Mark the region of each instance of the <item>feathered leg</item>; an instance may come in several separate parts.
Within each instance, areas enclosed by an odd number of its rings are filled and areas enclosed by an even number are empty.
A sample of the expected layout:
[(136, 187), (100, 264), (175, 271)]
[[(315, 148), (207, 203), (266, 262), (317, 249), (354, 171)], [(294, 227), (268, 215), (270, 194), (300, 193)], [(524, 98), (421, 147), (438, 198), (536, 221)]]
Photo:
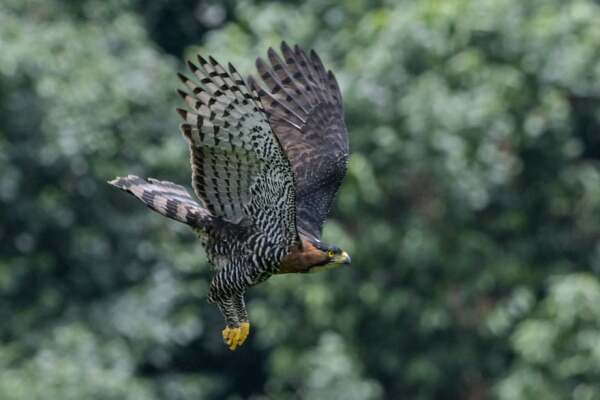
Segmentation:
[(209, 302), (216, 303), (225, 320), (226, 326), (222, 333), (224, 340), (232, 351), (243, 344), (248, 336), (250, 328), (247, 312), (245, 307), (244, 296), (246, 285), (241, 275), (237, 274), (232, 270), (232, 266), (228, 266), (216, 272), (212, 280), (208, 296)]
[(244, 301), (243, 294), (236, 294), (231, 297), (217, 301), (218, 307), (225, 319), (226, 327), (222, 332), (223, 338), (230, 350), (234, 350), (243, 344), (249, 335), (250, 327)]

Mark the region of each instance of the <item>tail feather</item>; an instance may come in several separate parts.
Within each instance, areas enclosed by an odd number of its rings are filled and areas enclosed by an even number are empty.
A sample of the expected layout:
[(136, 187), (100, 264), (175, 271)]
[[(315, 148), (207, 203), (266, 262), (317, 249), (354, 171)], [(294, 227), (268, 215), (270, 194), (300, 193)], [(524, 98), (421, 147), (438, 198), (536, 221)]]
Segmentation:
[(108, 183), (133, 195), (153, 210), (165, 216), (184, 223), (196, 228), (202, 227), (211, 216), (209, 212), (191, 197), (184, 187), (168, 181), (160, 181), (152, 178), (144, 179), (134, 175), (129, 175), (126, 177), (118, 177)]

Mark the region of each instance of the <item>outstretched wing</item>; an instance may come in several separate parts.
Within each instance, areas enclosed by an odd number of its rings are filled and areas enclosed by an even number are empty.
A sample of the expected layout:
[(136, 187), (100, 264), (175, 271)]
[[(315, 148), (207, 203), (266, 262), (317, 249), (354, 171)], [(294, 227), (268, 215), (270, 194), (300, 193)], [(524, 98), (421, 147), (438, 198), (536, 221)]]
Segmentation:
[(289, 162), (271, 128), (256, 93), (250, 91), (241, 77), (230, 63), (228, 72), (210, 56), (208, 61), (198, 55), (199, 66), (188, 61), (188, 66), (197, 79), (197, 82), (179, 73), (179, 76), (190, 92), (180, 90), (179, 94), (187, 103), (189, 110), (177, 109), (185, 121), (179, 128), (190, 143), (193, 188), (205, 207), (214, 215), (233, 223), (249, 221), (263, 232), (268, 232), (276, 243), (294, 243), (297, 239), (295, 205), (295, 191), (294, 176)]
[(325, 69), (317, 54), (313, 51), (308, 55), (296, 45), (293, 50), (283, 41), (281, 48), (283, 59), (271, 48), (267, 51), (270, 65), (258, 58), (256, 62), (258, 73), (269, 90), (264, 90), (251, 81), (251, 86), (256, 90), (268, 116), (272, 128), (279, 139), (291, 163), (296, 179), (297, 207), (297, 222), (299, 230), (316, 238), (320, 237), (323, 224), (328, 215), (335, 196), (346, 173), (349, 151), (348, 136), (344, 121), (340, 89), (332, 72)]
[(130, 175), (126, 177), (118, 177), (108, 183), (125, 191), (133, 195), (142, 201), (150, 208), (165, 216), (190, 225), (194, 227), (202, 227), (204, 218), (210, 218), (208, 211), (200, 206), (197, 202), (193, 200), (184, 187), (167, 181), (159, 181), (152, 178), (144, 179), (134, 175)]

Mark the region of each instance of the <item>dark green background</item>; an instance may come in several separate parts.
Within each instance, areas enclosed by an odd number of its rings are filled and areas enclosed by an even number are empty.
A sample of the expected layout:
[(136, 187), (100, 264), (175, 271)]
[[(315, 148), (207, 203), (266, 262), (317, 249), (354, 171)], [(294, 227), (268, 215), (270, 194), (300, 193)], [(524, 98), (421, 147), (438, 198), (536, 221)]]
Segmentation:
[[(0, 400), (164, 399), (600, 399), (600, 2), (590, 0), (286, 1), (109, 1), (1, 0), (0, 21)], [(277, 277), (249, 291), (248, 300), (253, 332), (245, 346), (230, 353), (219, 336), (223, 323), (216, 307), (205, 303), (209, 274), (204, 253), (188, 227), (166, 220), (104, 182), (114, 176), (132, 173), (189, 184), (188, 148), (177, 130), (176, 72), (184, 69), (183, 60), (199, 51), (233, 63), (245, 74), (253, 72), (254, 58), (282, 40), (317, 49), (327, 66), (335, 71), (343, 91), (352, 152), (348, 174), (323, 238), (351, 252), (353, 265), (319, 274)]]

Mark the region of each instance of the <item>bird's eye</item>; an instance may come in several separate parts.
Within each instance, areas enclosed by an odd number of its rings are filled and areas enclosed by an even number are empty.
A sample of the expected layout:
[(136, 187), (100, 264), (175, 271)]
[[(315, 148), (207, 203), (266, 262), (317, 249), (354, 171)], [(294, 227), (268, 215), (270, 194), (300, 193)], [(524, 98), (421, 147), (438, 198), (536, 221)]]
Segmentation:
[(329, 250), (327, 254), (328, 254), (328, 258), (329, 256), (330, 258), (334, 256), (335, 254), (336, 253), (332, 250)]

